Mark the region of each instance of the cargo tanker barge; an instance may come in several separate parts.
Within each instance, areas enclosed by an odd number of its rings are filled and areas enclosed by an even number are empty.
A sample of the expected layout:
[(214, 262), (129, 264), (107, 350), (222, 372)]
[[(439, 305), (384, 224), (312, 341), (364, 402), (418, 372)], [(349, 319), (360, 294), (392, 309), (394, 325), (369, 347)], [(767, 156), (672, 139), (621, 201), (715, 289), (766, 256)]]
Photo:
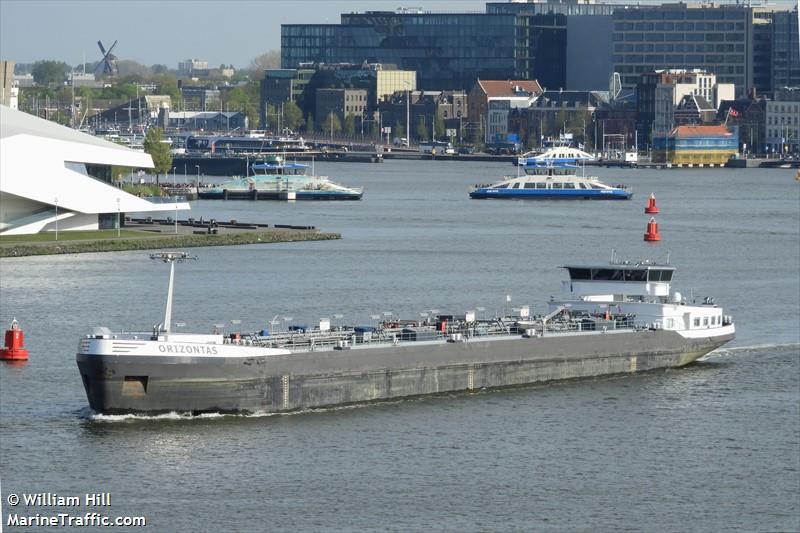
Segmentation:
[(564, 266), (570, 278), (563, 282), (563, 298), (548, 301), (548, 312), (534, 317), (527, 306), (506, 317), (482, 318), (472, 310), (459, 315), (435, 314), (420, 320), (387, 320), (375, 327), (332, 327), (325, 318), (314, 329), (296, 327), (284, 332), (187, 334), (170, 331), (174, 264), (189, 257), (183, 252), (161, 252), (150, 257), (171, 263), (165, 320), (148, 333), (114, 333), (106, 328), (96, 328), (78, 343), (77, 363), (91, 408), (100, 413), (227, 412), (278, 412), (361, 403), (443, 393), (515, 386), (553, 380), (629, 373), (687, 365), (735, 337), (733, 320), (708, 297), (701, 303), (688, 302), (670, 287), (675, 268), (669, 264), (613, 262), (605, 264)]

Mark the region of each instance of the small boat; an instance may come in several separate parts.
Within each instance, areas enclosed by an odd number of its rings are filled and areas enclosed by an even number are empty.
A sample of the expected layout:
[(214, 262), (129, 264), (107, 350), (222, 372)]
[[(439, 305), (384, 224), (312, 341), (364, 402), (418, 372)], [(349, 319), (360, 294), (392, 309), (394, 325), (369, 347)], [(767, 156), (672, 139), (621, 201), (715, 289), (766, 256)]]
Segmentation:
[(574, 174), (558, 173), (568, 168), (575, 168), (564, 165), (556, 167), (546, 166), (534, 167), (546, 173), (529, 174), (514, 176), (507, 176), (499, 181), (492, 184), (475, 185), (469, 194), (472, 199), (592, 199), (625, 200), (631, 199), (633, 194), (625, 185), (610, 186), (602, 182), (596, 177), (578, 176)]
[(522, 167), (526, 168), (533, 167), (539, 167), (543, 165), (574, 165), (581, 162), (588, 161), (594, 161), (595, 157), (588, 153), (578, 149), (569, 147), (556, 147), (550, 149), (543, 153), (534, 156), (532, 152), (524, 154), (517, 158), (516, 165)]
[(294, 162), (288, 163), (282, 156), (271, 156), (267, 160), (254, 163), (249, 168), (254, 174), (246, 177), (238, 177), (206, 189), (201, 189), (198, 193), (199, 199), (296, 200), (361, 200), (364, 189), (349, 187), (333, 182), (326, 176), (319, 176), (308, 173), (309, 165)]

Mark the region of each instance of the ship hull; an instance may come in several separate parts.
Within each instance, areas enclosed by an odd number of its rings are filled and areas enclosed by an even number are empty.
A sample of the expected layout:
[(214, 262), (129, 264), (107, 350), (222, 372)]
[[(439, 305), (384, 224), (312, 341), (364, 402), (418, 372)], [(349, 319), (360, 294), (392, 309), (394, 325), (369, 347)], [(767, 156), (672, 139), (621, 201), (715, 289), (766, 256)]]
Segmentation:
[(353, 349), (302, 352), (280, 355), (238, 357), (216, 356), (113, 355), (78, 353), (77, 362), (90, 405), (95, 411), (108, 414), (182, 412), (284, 412), (472, 390), (519, 386), (547, 381), (639, 372), (688, 364), (732, 339), (732, 331), (708, 337), (686, 339), (676, 332), (658, 330), (620, 333), (597, 333), (581, 335), (557, 335), (535, 338), (506, 337), (486, 340), (474, 338), (464, 342), (413, 342), (381, 347), (355, 345)]
[[(287, 200), (287, 195), (286, 191), (244, 190), (225, 190), (223, 191), (202, 191), (198, 193), (198, 199), (215, 200)], [(358, 200), (362, 199), (362, 193), (327, 192), (321, 191), (313, 191), (295, 190), (295, 199), (303, 201), (343, 201)]]
[(517, 200), (521, 199), (540, 200), (628, 200), (632, 198), (632, 193), (625, 191), (610, 191), (588, 190), (581, 189), (573, 190), (524, 189), (504, 189), (482, 188), (470, 192), (471, 199), (513, 199)]

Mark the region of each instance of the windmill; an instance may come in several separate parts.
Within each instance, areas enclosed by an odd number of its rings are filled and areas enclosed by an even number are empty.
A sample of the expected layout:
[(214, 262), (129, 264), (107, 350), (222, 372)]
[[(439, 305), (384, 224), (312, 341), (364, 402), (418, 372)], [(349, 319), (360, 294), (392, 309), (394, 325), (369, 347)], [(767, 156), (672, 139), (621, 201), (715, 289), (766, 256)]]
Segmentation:
[(117, 44), (117, 40), (116, 39), (107, 52), (101, 41), (96, 42), (103, 56), (101, 60), (96, 67), (96, 71), (100, 71), (102, 68), (102, 74), (112, 76), (117, 73), (117, 68), (116, 63), (117, 57), (111, 53)]

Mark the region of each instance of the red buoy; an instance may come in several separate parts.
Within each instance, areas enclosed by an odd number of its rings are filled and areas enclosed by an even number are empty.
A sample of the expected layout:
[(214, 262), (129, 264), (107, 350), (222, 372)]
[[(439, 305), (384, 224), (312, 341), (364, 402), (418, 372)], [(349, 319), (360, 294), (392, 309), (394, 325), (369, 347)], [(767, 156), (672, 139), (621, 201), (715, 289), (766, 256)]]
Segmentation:
[(28, 360), (28, 352), (24, 347), (24, 333), (19, 327), (18, 323), (15, 318), (11, 324), (10, 329), (5, 331), (5, 342), (4, 346), (0, 351), (0, 360), (13, 361)]
[(647, 206), (644, 211), (645, 213), (650, 214), (658, 214), (659, 210), (656, 204), (656, 198), (652, 192), (649, 198)]
[(660, 234), (658, 230), (658, 226), (654, 218), (652, 216), (649, 222), (648, 221), (647, 230), (644, 236), (644, 241), (653, 242), (661, 240)]

